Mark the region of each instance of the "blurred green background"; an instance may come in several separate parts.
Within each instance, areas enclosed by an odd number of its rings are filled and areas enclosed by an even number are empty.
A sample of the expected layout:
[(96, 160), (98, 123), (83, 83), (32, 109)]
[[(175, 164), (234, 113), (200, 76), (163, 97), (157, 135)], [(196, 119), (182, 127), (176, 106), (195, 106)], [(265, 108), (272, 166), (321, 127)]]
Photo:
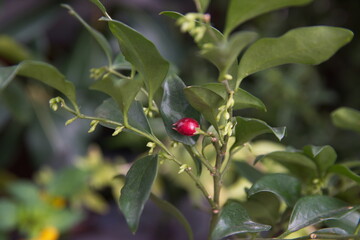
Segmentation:
[[(315, 0), (313, 3), (304, 7), (285, 9), (261, 16), (243, 25), (242, 29), (258, 31), (261, 37), (271, 37), (280, 36), (291, 28), (315, 25), (327, 25), (347, 28), (353, 31), (355, 35), (354, 39), (329, 60), (319, 66), (289, 65), (267, 70), (245, 79), (241, 86), (263, 100), (267, 107), (268, 112), (242, 111), (237, 114), (259, 118), (267, 122), (272, 126), (287, 126), (287, 136), (281, 143), (298, 148), (308, 144), (333, 146), (337, 152), (339, 161), (351, 159), (360, 159), (360, 136), (350, 131), (338, 129), (331, 123), (330, 113), (338, 107), (345, 106), (360, 110), (360, 38), (358, 34), (360, 30), (360, 0)], [(100, 127), (94, 134), (87, 134), (88, 126), (86, 122), (78, 121), (64, 128), (64, 122), (72, 116), (62, 111), (52, 112), (48, 106), (48, 100), (58, 95), (54, 91), (32, 80), (18, 78), (0, 93), (0, 196), (4, 195), (4, 184), (11, 179), (32, 179), (35, 173), (44, 166), (50, 166), (54, 169), (61, 169), (76, 164), (80, 156), (87, 156), (90, 144), (99, 146), (107, 162), (119, 158), (126, 162), (130, 162), (140, 153), (146, 150), (146, 140), (126, 133), (112, 138), (111, 131)], [(48, 62), (56, 66), (70, 80), (74, 82), (78, 90), (78, 100), (83, 112), (91, 114), (106, 96), (87, 89), (92, 81), (89, 77), (89, 68), (102, 66), (106, 60), (99, 47), (86, 30), (59, 4), (66, 3), (72, 6), (89, 24), (105, 34), (112, 44), (114, 51), (118, 51), (117, 41), (111, 37), (105, 23), (97, 21), (100, 16), (98, 9), (87, 0), (62, 1), (40, 0), (2, 0), (0, 4), (0, 66), (10, 66), (26, 59), (34, 59)], [(191, 37), (181, 34), (172, 20), (158, 14), (162, 11), (169, 10), (185, 13), (196, 10), (192, 0), (105, 0), (104, 4), (113, 18), (122, 21), (136, 29), (156, 44), (161, 53), (177, 67), (180, 75), (186, 84), (199, 84), (211, 81), (216, 81), (217, 75), (216, 69), (200, 57)], [(145, 209), (143, 225), (136, 236), (132, 237), (106, 188), (97, 191), (109, 203), (112, 210), (104, 218), (90, 211), (80, 225), (69, 234), (69, 239), (186, 239), (175, 222), (166, 222), (158, 209), (150, 208)], [(188, 200), (184, 200), (185, 193), (180, 187), (172, 188), (171, 183), (165, 183), (164, 189), (170, 190), (169, 198), (176, 202), (195, 223), (203, 220), (206, 227), (207, 216), (199, 211), (192, 212)], [(213, 25), (222, 30), (228, 1), (213, 0), (209, 9)], [(207, 230), (200, 227), (195, 232), (200, 239)], [(159, 134), (164, 134), (160, 129)]]

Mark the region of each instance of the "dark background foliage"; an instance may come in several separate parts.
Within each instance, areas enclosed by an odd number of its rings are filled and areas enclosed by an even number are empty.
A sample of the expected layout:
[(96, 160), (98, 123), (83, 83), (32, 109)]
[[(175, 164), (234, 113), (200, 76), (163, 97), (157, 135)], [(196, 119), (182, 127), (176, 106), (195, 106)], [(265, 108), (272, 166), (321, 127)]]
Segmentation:
[[(263, 37), (273, 37), (278, 36), (295, 27), (318, 25), (327, 25), (347, 28), (353, 31), (355, 35), (354, 39), (329, 60), (319, 66), (288, 65), (264, 71), (244, 80), (242, 87), (251, 92), (266, 104), (268, 111), (264, 113), (248, 111), (240, 112), (246, 116), (255, 116), (266, 121), (273, 126), (287, 126), (288, 136), (283, 140), (284, 144), (300, 148), (306, 144), (321, 145), (329, 144), (335, 148), (338, 154), (338, 161), (360, 157), (359, 136), (352, 132), (335, 128), (331, 122), (330, 113), (338, 107), (345, 106), (360, 109), (360, 79), (360, 16), (358, 12), (360, 2), (356, 0), (317, 0), (305, 7), (286, 9), (263, 15), (245, 24), (242, 29), (256, 30)], [(105, 129), (98, 129), (95, 134), (87, 134), (87, 125), (80, 121), (65, 128), (63, 124), (70, 116), (65, 113), (52, 113), (49, 109), (47, 102), (50, 97), (57, 95), (53, 91), (32, 81), (16, 81), (0, 94), (0, 175), (7, 171), (18, 177), (31, 178), (34, 171), (43, 165), (48, 164), (58, 168), (71, 164), (77, 155), (84, 155), (89, 144), (95, 142), (100, 145), (105, 155), (110, 157), (121, 155), (130, 161), (140, 152), (145, 150), (146, 141), (136, 136), (126, 134), (111, 139), (111, 132)], [(105, 59), (99, 48), (82, 26), (60, 6), (63, 1), (39, 0), (2, 0), (0, 4), (0, 65), (5, 66), (12, 65), (23, 59), (30, 58), (50, 62), (59, 68), (78, 88), (79, 100), (84, 112), (91, 112), (106, 96), (87, 89), (91, 82), (88, 68), (101, 66)], [(171, 10), (183, 13), (196, 10), (191, 0), (108, 0), (103, 2), (112, 17), (122, 21), (133, 27), (155, 43), (164, 57), (177, 66), (181, 77), (188, 84), (198, 84), (216, 80), (216, 69), (204, 60), (200, 58), (195, 45), (190, 37), (181, 34), (172, 20), (157, 13), (166, 10)], [(106, 219), (92, 215), (76, 231), (82, 232), (77, 239), (90, 239), (84, 232), (96, 224), (98, 233), (110, 235), (93, 235), (94, 239), (120, 239), (115, 237), (119, 232), (129, 233), (119, 213), (114, 210)], [(139, 232), (143, 232), (130, 239), (174, 239), (175, 223), (165, 223), (161, 214), (157, 213), (156, 220), (143, 225)], [(82, 0), (67, 1), (88, 23), (109, 37), (114, 48), (118, 48), (115, 40), (111, 38), (105, 24), (97, 21), (100, 16), (98, 9), (87, 1)], [(209, 9), (215, 27), (222, 29), (227, 2), (213, 0)], [(25, 55), (19, 55), (3, 46), (2, 41), (6, 36), (10, 36), (24, 48)], [(186, 216), (194, 216), (193, 221), (207, 221), (203, 215), (187, 212), (189, 202), (179, 201), (184, 207)], [(168, 188), (173, 194), (172, 199), (183, 199), (184, 193), (179, 189)], [(145, 212), (144, 223), (158, 210), (147, 208), (149, 213)], [(111, 226), (100, 221), (111, 222)], [(159, 223), (156, 229), (153, 223)], [(197, 235), (204, 231), (199, 229)], [(117, 229), (120, 224), (123, 228)]]

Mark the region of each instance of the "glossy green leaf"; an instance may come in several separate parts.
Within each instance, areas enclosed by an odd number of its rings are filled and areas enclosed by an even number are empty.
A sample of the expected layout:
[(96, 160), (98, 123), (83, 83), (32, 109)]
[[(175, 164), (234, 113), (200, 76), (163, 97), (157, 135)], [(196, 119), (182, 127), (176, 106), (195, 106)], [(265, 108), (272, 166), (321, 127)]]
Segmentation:
[(260, 192), (246, 199), (246, 202), (241, 203), (248, 213), (250, 217), (253, 221), (261, 223), (272, 226), (277, 224), (280, 218), (280, 211), (281, 203), (277, 196), (269, 192)]
[[(87, 24), (77, 13), (72, 7), (66, 4), (62, 4), (62, 6), (68, 9), (70, 14), (77, 18), (79, 22), (83, 25), (94, 38), (100, 46), (104, 52), (106, 56), (109, 63), (110, 65), (112, 62), (112, 50), (110, 45), (104, 36), (99, 32)], [(92, 1), (92, 2), (101, 4), (101, 5), (98, 5), (99, 7), (102, 11), (106, 11), (104, 7), (102, 5), (99, 1), (93, 0)], [(100, 8), (100, 6), (102, 6), (103, 8)]]
[(244, 177), (251, 182), (254, 183), (260, 179), (264, 176), (264, 174), (258, 170), (247, 163), (242, 161), (233, 161), (236, 171), (243, 177)]
[(344, 230), (340, 228), (335, 227), (331, 228), (326, 228), (320, 229), (312, 233), (319, 234), (325, 234), (330, 235), (330, 234), (334, 236), (335, 237), (333, 238), (337, 238), (335, 236), (338, 235), (348, 235), (348, 233)]
[(266, 123), (263, 121), (256, 119), (248, 118), (236, 117), (236, 121), (237, 123), (235, 127), (235, 138), (236, 138), (235, 142), (232, 147), (233, 148), (234, 148), (252, 140), (254, 138), (262, 134), (267, 133), (273, 133), (280, 141), (285, 135), (285, 127), (281, 127), (275, 128), (271, 127)]
[(329, 174), (330, 173), (336, 173), (336, 174), (344, 176), (360, 184), (360, 176), (358, 175), (346, 166), (341, 164), (336, 164), (332, 166), (328, 169)]
[(277, 151), (268, 154), (257, 157), (254, 164), (265, 159), (270, 159), (274, 161), (279, 163), (289, 170), (294, 176), (305, 181), (309, 181), (313, 179), (313, 178), (317, 176), (317, 169), (315, 163), (309, 158), (300, 152)]
[[(257, 38), (257, 33), (248, 31), (240, 32), (235, 34), (227, 41), (221, 41), (211, 47), (203, 49), (202, 56), (207, 59), (215, 65), (218, 69), (220, 73), (220, 78), (224, 78), (225, 74), (228, 74), (230, 68), (234, 63), (237, 67), (237, 58), (243, 49)], [(233, 76), (234, 78), (237, 76)]]
[(152, 185), (156, 177), (158, 168), (158, 159), (157, 155), (152, 155), (136, 160), (135, 162), (131, 167), (126, 176), (125, 180), (125, 184), (121, 191), (121, 195), (119, 201), (119, 206), (126, 219), (127, 223), (134, 234), (137, 230), (139, 222), (144, 206), (150, 195)]
[(17, 212), (16, 205), (12, 202), (6, 199), (0, 199), (0, 210), (1, 216), (0, 227), (0, 231), (9, 231), (13, 228), (15, 227), (17, 219)]
[[(152, 131), (147, 118), (144, 113), (143, 108), (140, 102), (134, 101), (131, 105), (128, 112), (129, 120), (129, 124), (133, 127), (144, 132), (152, 133)], [(124, 123), (123, 115), (118, 106), (116, 102), (111, 98), (103, 101), (100, 106), (96, 108), (95, 113), (97, 117), (103, 118), (120, 123)], [(116, 125), (104, 123), (99, 123), (103, 126), (113, 129), (117, 127)]]
[(330, 146), (320, 146), (322, 147), (317, 146), (313, 146), (309, 145), (311, 146), (305, 146), (303, 150), (304, 153), (308, 156), (314, 161), (316, 165), (318, 170), (319, 176), (324, 177), (326, 174), (328, 169), (335, 163), (337, 156), (337, 155), (334, 149)]
[(203, 13), (206, 12), (206, 11), (211, 0), (194, 0), (196, 6), (198, 11), (199, 12)]
[(340, 108), (339, 108), (331, 113), (332, 121), (334, 125), (340, 128), (351, 130), (355, 131), (360, 132), (360, 111), (351, 108), (344, 107)]
[(182, 213), (173, 205), (169, 202), (162, 199), (151, 193), (150, 198), (159, 208), (168, 213), (177, 219), (179, 222), (184, 228), (187, 233), (188, 237), (189, 240), (193, 240), (194, 239), (193, 234), (191, 227), (189, 223)]
[(286, 202), (286, 204), (290, 207), (294, 206), (296, 202), (300, 197), (301, 193), (301, 182), (296, 178), (286, 174), (272, 174), (268, 175), (265, 175), (254, 184), (252, 186), (248, 191), (248, 195), (251, 196), (257, 193), (262, 192), (270, 192), (276, 195), (281, 199)]
[(346, 29), (334, 27), (318, 26), (312, 27), (304, 27), (291, 30), (282, 36), (277, 38), (262, 38), (250, 46), (244, 54), (240, 62), (238, 76), (237, 85), (239, 85), (242, 79), (249, 75), (271, 67), (277, 66), (290, 63), (296, 63), (316, 65), (321, 63), (328, 59), (340, 48), (349, 42), (353, 38), (353, 33)]
[(256, 233), (269, 230), (272, 226), (261, 224), (251, 221), (244, 207), (238, 202), (234, 200), (228, 200), (223, 207), (221, 213), (220, 211), (219, 219), (211, 235), (211, 239), (216, 240), (222, 239), (222, 238), (236, 234), (243, 233)]
[[(266, 111), (266, 108), (263, 102), (259, 99), (248, 92), (240, 88), (238, 88), (234, 95), (234, 104), (233, 109), (236, 110), (248, 108), (253, 108), (261, 110)], [(200, 86), (207, 89), (208, 89), (212, 91), (222, 97), (224, 101), (224, 103), (223, 104), (227, 103), (225, 101), (228, 97), (228, 93), (224, 85), (220, 83), (210, 83), (206, 84)]]
[(169, 69), (169, 63), (162, 57), (153, 43), (147, 39), (142, 35), (133, 29), (126, 25), (118, 21), (113, 20), (106, 18), (102, 18), (102, 20), (107, 21), (110, 29), (113, 34), (117, 39), (119, 43), (122, 52), (128, 62), (130, 62), (141, 75), (145, 83), (146, 89), (148, 90), (150, 102), (153, 98), (155, 92), (159, 89), (167, 74)]
[(102, 3), (98, 0), (89, 0), (96, 5), (101, 11), (105, 16), (106, 14), (107, 16), (106, 9)]
[(216, 118), (218, 111), (218, 107), (220, 107), (223, 102), (223, 99), (217, 94), (210, 90), (200, 86), (189, 86), (191, 87), (186, 87), (184, 90), (185, 96), (188, 101), (191, 105), (193, 107), (202, 114), (207, 121), (209, 121), (217, 130), (217, 123)]
[(231, 0), (228, 7), (226, 22), (224, 33), (227, 35), (238, 26), (244, 22), (255, 17), (268, 12), (282, 8), (294, 6), (299, 6), (304, 5), (311, 2), (313, 0)]
[(107, 94), (113, 98), (120, 108), (127, 122), (128, 116), (128, 111), (137, 94), (140, 90), (143, 83), (140, 77), (136, 77), (130, 80), (126, 79), (122, 79), (116, 78), (111, 75), (103, 79), (96, 81), (91, 87), (91, 89), (96, 90), (103, 92)]
[(346, 203), (338, 199), (332, 197), (319, 195), (312, 196), (307, 196), (300, 199), (296, 204), (291, 215), (289, 224), (288, 228), (286, 232), (289, 233), (294, 232), (308, 226), (316, 224), (324, 221), (330, 219), (338, 219), (343, 217), (353, 211), (357, 209), (357, 208), (350, 206)]
[(184, 90), (186, 86), (181, 79), (177, 76), (168, 76), (165, 82), (163, 87), (164, 91), (162, 100), (160, 110), (167, 134), (176, 141), (183, 143), (187, 145), (195, 145), (198, 136), (191, 137), (179, 134), (178, 132), (172, 129), (174, 123), (183, 118), (187, 117), (195, 119), (200, 123), (200, 115), (189, 103), (185, 97)]
[(32, 78), (38, 80), (51, 87), (54, 88), (64, 94), (74, 104), (76, 103), (76, 99), (75, 88), (73, 84), (65, 79), (65, 77), (53, 66), (49, 64), (42, 62), (30, 60), (26, 60), (15, 66), (7, 67), (0, 67), (0, 89), (4, 88), (14, 79), (16, 75)]

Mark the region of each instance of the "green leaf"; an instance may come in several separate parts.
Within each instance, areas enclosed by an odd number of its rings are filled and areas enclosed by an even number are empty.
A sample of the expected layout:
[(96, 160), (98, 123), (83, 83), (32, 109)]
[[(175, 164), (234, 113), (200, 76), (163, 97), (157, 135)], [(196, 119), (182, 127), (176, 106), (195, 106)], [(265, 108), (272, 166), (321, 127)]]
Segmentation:
[(31, 205), (36, 204), (40, 201), (40, 195), (39, 190), (36, 185), (31, 182), (27, 181), (15, 181), (17, 182), (13, 182), (7, 186), (7, 190), (12, 197), (17, 201), (18, 201), (23, 204), (27, 204)]
[(198, 12), (203, 13), (205, 13), (209, 4), (211, 0), (194, 0), (194, 1), (196, 5), (196, 9), (197, 7)]
[(223, 99), (217, 94), (212, 91), (201, 86), (189, 86), (191, 87), (186, 87), (184, 90), (185, 96), (188, 101), (191, 105), (193, 107), (203, 115), (205, 119), (211, 123), (216, 129), (218, 129), (218, 125), (216, 119), (216, 118), (218, 111), (218, 107), (219, 107), (223, 104)]
[(47, 224), (48, 224), (55, 227), (61, 232), (67, 232), (83, 220), (85, 216), (84, 212), (79, 209), (70, 209), (72, 210), (66, 209), (62, 209), (61, 211), (57, 211), (56, 214), (51, 214), (47, 220)]
[(226, 22), (225, 28), (224, 32), (226, 36), (230, 34), (231, 31), (244, 22), (255, 17), (268, 12), (282, 8), (294, 6), (299, 6), (304, 5), (311, 2), (311, 0), (231, 0), (228, 7)]
[(262, 134), (267, 133), (273, 133), (280, 141), (285, 135), (285, 127), (274, 128), (269, 126), (268, 124), (263, 121), (256, 119), (248, 118), (236, 117), (236, 121), (237, 123), (235, 127), (235, 138), (236, 138), (235, 142), (232, 147), (233, 148), (234, 148), (252, 140), (254, 138)]
[(270, 230), (271, 226), (261, 224), (251, 221), (244, 207), (238, 202), (234, 200), (228, 200), (223, 207), (221, 213), (220, 211), (219, 219), (211, 235), (211, 239), (216, 240), (229, 236), (236, 234), (243, 233), (255, 233)]
[(340, 164), (336, 164), (332, 166), (328, 169), (329, 174), (330, 173), (335, 173), (346, 177), (360, 184), (360, 176), (358, 175), (347, 167), (347, 166)]
[(104, 15), (107, 15), (106, 9), (102, 3), (98, 0), (89, 0), (96, 5), (101, 11)]
[[(104, 52), (106, 56), (109, 63), (110, 65), (112, 62), (112, 50), (110, 45), (104, 36), (99, 32), (87, 24), (77, 13), (72, 7), (66, 4), (64, 4), (60, 5), (68, 9), (70, 14), (77, 18), (81, 24), (85, 27), (94, 38), (100, 46)], [(100, 2), (95, 0), (90, 0), (94, 3), (104, 12), (106, 12), (105, 8), (104, 8)], [(101, 5), (102, 7), (102, 8), (100, 7)]]
[[(257, 38), (257, 33), (248, 31), (240, 32), (235, 34), (227, 41), (220, 41), (211, 47), (202, 50), (202, 56), (214, 64), (218, 69), (220, 73), (220, 79), (224, 79), (224, 76), (229, 73), (229, 70), (234, 63), (237, 67), (237, 58), (243, 49)], [(237, 76), (233, 76), (234, 78)]]
[(186, 86), (181, 79), (177, 76), (169, 76), (165, 81), (163, 88), (164, 88), (164, 91), (162, 100), (160, 110), (167, 134), (176, 141), (183, 143), (187, 145), (194, 145), (199, 136), (191, 137), (179, 134), (178, 132), (172, 129), (173, 127), (172, 125), (182, 118), (189, 117), (195, 119), (200, 123), (200, 115), (189, 103), (185, 97), (184, 90)]
[[(266, 111), (266, 108), (263, 102), (259, 99), (248, 92), (240, 88), (238, 88), (234, 95), (234, 104), (233, 109), (236, 110), (247, 108), (253, 108), (261, 110)], [(208, 89), (212, 91), (223, 98), (223, 104), (225, 104), (228, 97), (228, 93), (225, 87), (222, 83), (210, 83), (206, 84), (200, 86), (207, 89)]]
[(141, 75), (144, 80), (147, 89), (149, 94), (149, 102), (151, 102), (156, 91), (159, 89), (167, 74), (169, 69), (169, 63), (162, 57), (153, 43), (147, 39), (142, 35), (133, 29), (126, 25), (118, 21), (113, 20), (106, 18), (101, 18), (101, 20), (107, 21), (109, 25), (110, 30), (117, 39), (119, 43), (122, 52), (128, 62), (130, 62)]
[(291, 30), (279, 38), (262, 38), (250, 46), (244, 54), (240, 62), (238, 75), (237, 86), (239, 85), (242, 79), (249, 75), (271, 67), (277, 66), (290, 63), (296, 63), (316, 65), (321, 63), (328, 59), (340, 48), (349, 42), (353, 38), (353, 33), (346, 29), (334, 27), (318, 26), (312, 27), (304, 27)]
[[(143, 108), (140, 102), (134, 100), (130, 106), (128, 113), (130, 125), (135, 128), (144, 132), (152, 133), (152, 131), (147, 118), (144, 113)], [(103, 102), (100, 106), (96, 108), (95, 113), (97, 117), (108, 119), (123, 124), (124, 120), (123, 115), (118, 106), (116, 102), (111, 98), (103, 101)], [(110, 124), (100, 122), (100, 124), (111, 129), (115, 129), (117, 126)]]
[(128, 116), (128, 111), (137, 94), (140, 90), (143, 83), (141, 77), (136, 77), (130, 80), (128, 79), (120, 79), (111, 75), (95, 82), (91, 87), (91, 89), (101, 91), (107, 94), (113, 98), (120, 108), (124, 116), (124, 120), (127, 124)]
[(47, 187), (48, 193), (53, 196), (60, 196), (68, 198), (74, 197), (77, 194), (87, 188), (87, 184), (88, 174), (84, 171), (78, 168), (74, 167), (68, 167), (63, 169), (57, 173), (55, 177), (51, 180)]
[(16, 205), (12, 202), (6, 199), (1, 199), (0, 202), (0, 211), (2, 218), (1, 216), (0, 227), (0, 231), (8, 231), (15, 227), (17, 220), (17, 212)]
[(258, 170), (247, 163), (242, 161), (233, 161), (236, 171), (243, 177), (244, 177), (251, 182), (254, 183), (263, 177), (264, 175), (262, 172), (258, 171)]
[(348, 235), (348, 233), (343, 229), (335, 227), (331, 227), (333, 228), (326, 228), (320, 229), (312, 233), (319, 234), (329, 234), (334, 235), (334, 239), (336, 239), (336, 235)]
[(337, 156), (337, 155), (335, 151), (332, 147), (327, 145), (328, 146), (320, 146), (322, 147), (314, 146), (305, 146), (303, 150), (304, 153), (312, 159), (315, 163), (317, 167), (319, 176), (323, 178), (326, 174), (328, 169), (335, 163)]
[(346, 203), (338, 199), (327, 196), (315, 195), (313, 196), (307, 196), (300, 199), (296, 204), (291, 215), (289, 225), (286, 233), (294, 232), (308, 226), (312, 225), (331, 219), (338, 219), (343, 217), (353, 211), (359, 207), (354, 207), (350, 206)]
[(331, 113), (332, 121), (334, 125), (340, 128), (356, 131), (360, 133), (360, 111), (350, 108), (345, 107), (341, 107)]
[(152, 156), (147, 156), (136, 161), (131, 167), (126, 176), (125, 184), (121, 191), (121, 195), (119, 201), (119, 206), (124, 215), (129, 226), (132, 232), (135, 233), (137, 230), (141, 214), (143, 210), (144, 206), (150, 195), (151, 188), (157, 174), (158, 166), (158, 160), (157, 155), (150, 155)]
[(49, 64), (42, 62), (30, 60), (26, 60), (15, 66), (7, 67), (0, 67), (0, 89), (5, 88), (15, 77), (17, 75), (25, 77), (33, 78), (42, 82), (51, 87), (56, 89), (65, 95), (76, 106), (76, 99), (75, 88), (73, 84), (65, 79), (65, 77), (53, 66)]
[(276, 195), (281, 199), (286, 202), (286, 204), (290, 207), (294, 206), (296, 202), (300, 197), (301, 193), (301, 182), (296, 178), (286, 174), (272, 174), (264, 176), (260, 179), (249, 189), (248, 194), (250, 197), (256, 193), (263, 192), (270, 192)]
[(189, 223), (182, 213), (173, 205), (167, 201), (164, 200), (159, 198), (155, 195), (151, 193), (150, 198), (156, 205), (164, 211), (175, 217), (184, 228), (188, 235), (188, 239), (191, 240), (193, 240), (194, 239), (193, 234), (191, 227)]
[(26, 47), (22, 45), (13, 38), (9, 36), (5, 35), (0, 35), (0, 55), (3, 59), (8, 61), (12, 63), (17, 63), (21, 61), (26, 60), (31, 58), (31, 55), (29, 51)]
[(311, 180), (317, 176), (316, 167), (315, 163), (309, 158), (300, 152), (277, 151), (268, 154), (257, 157), (254, 164), (265, 159), (270, 159), (274, 161), (279, 163), (289, 170), (293, 175), (305, 181)]

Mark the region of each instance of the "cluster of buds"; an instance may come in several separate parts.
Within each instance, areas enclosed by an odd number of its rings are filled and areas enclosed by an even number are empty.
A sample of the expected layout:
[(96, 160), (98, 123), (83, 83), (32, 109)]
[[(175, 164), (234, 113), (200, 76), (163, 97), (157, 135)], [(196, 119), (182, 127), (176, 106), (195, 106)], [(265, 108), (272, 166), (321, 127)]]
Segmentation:
[(177, 20), (177, 24), (180, 25), (180, 28), (182, 32), (187, 32), (194, 38), (195, 42), (197, 42), (201, 41), (204, 36), (206, 32), (207, 28), (205, 24), (210, 22), (210, 15), (208, 14), (194, 13), (188, 13), (182, 17)]
[(230, 92), (229, 97), (225, 105), (220, 106), (218, 109), (219, 111), (217, 115), (216, 119), (218, 122), (222, 122), (222, 120), (225, 120), (226, 124), (220, 125), (219, 128), (223, 132), (220, 134), (224, 136), (226, 135), (231, 136), (234, 125), (231, 121), (231, 116), (230, 112), (235, 103), (234, 98), (233, 96), (234, 92)]
[(156, 144), (153, 142), (148, 142), (146, 146), (150, 148), (148, 155), (149, 153), (149, 155), (153, 154), (155, 147), (156, 149)]
[(182, 164), (179, 168), (178, 174), (180, 174), (184, 172), (185, 171), (190, 171), (191, 169), (192, 168), (187, 165), (189, 164)]
[(101, 78), (102, 77), (104, 77), (104, 75), (107, 71), (105, 67), (100, 67), (102, 68), (94, 68), (90, 69), (90, 78), (91, 78), (95, 80), (97, 80)]
[(65, 100), (60, 97), (56, 97), (49, 100), (49, 102), (50, 107), (53, 111), (57, 111), (59, 106), (60, 103), (60, 107), (63, 107), (65, 103), (64, 101)]

